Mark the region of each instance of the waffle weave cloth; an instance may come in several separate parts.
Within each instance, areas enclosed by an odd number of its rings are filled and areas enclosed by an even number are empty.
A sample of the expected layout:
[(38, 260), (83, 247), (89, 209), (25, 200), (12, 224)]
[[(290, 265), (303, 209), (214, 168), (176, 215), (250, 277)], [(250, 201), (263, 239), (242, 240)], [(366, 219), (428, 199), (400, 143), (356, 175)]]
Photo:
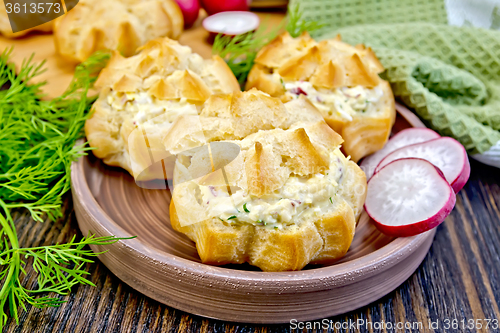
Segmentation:
[[(461, 142), (473, 157), (487, 164), (500, 167), (500, 30), (500, 7), (482, 7), (469, 15), (467, 0), (362, 0), (291, 0), (291, 6), (298, 4), (305, 20), (313, 20), (322, 24), (322, 28), (312, 33), (313, 37), (319, 40), (341, 35), (343, 41), (355, 45), (360, 43), (372, 47), (386, 70), (381, 76), (390, 82), (395, 96), (410, 108), (431, 128), (445, 136), (450, 136)], [(490, 30), (472, 26), (474, 20), (489, 24)], [(461, 27), (449, 25), (448, 21), (460, 21)], [(460, 16), (460, 5), (464, 14)], [(483, 19), (477, 18), (483, 14)]]

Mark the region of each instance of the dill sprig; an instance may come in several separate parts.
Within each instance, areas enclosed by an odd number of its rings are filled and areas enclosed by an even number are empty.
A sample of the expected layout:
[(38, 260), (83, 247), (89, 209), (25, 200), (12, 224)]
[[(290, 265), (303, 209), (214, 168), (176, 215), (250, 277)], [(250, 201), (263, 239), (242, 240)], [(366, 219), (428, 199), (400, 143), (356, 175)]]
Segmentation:
[(299, 36), (306, 31), (310, 33), (320, 29), (325, 25), (318, 22), (304, 19), (298, 3), (295, 4), (290, 6), (288, 11), (286, 29), (289, 33), (294, 38)]
[(305, 31), (311, 32), (319, 29), (323, 26), (317, 22), (302, 19), (302, 13), (298, 4), (290, 6), (286, 19), (282, 23), (270, 30), (265, 21), (256, 31), (234, 36), (227, 36), (223, 34), (218, 34), (215, 38), (212, 50), (212, 53), (220, 56), (224, 59), (242, 87), (245, 83), (249, 73), (254, 64), (254, 61), (260, 49), (276, 38), (281, 31), (285, 29), (289, 32), (291, 36), (296, 37)]
[[(53, 220), (61, 217), (62, 196), (70, 189), (70, 171), (71, 163), (91, 148), (85, 145), (75, 146), (76, 141), (84, 136), (82, 129), (91, 105), (95, 98), (87, 96), (95, 80), (97, 72), (106, 64), (109, 54), (105, 53), (98, 53), (76, 68), (74, 78), (66, 92), (61, 96), (52, 100), (42, 100), (43, 95), (40, 89), (44, 83), (33, 84), (29, 83), (33, 78), (43, 72), (43, 64), (33, 64), (32, 57), (23, 63), (20, 70), (16, 73), (14, 65), (9, 62), (12, 48), (0, 54), (0, 283), (0, 332), (8, 319), (7, 310), (17, 323), (20, 309), (26, 310), (26, 304), (38, 307), (57, 306), (63, 303), (59, 298), (41, 294), (52, 292), (58, 294), (66, 294), (76, 284), (80, 283), (94, 285), (84, 276), (88, 274), (82, 266), (92, 260), (88, 258), (98, 255), (85, 247), (89, 245), (103, 245), (115, 243), (118, 239), (114, 237), (97, 238), (91, 235), (77, 242), (74, 237), (69, 243), (31, 248), (20, 247), (12, 214), (13, 209), (27, 209), (35, 221), (43, 222), (44, 217)], [(20, 283), (29, 265), (37, 273), (37, 286), (33, 289), (27, 288)]]
[(225, 60), (229, 67), (236, 77), (241, 86), (243, 86), (252, 67), (258, 52), (262, 47), (278, 36), (279, 32), (283, 27), (283, 23), (269, 31), (267, 24), (264, 23), (259, 26), (258, 30), (235, 36), (229, 36), (221, 34), (218, 34), (215, 38), (212, 50), (213, 53), (218, 55)]

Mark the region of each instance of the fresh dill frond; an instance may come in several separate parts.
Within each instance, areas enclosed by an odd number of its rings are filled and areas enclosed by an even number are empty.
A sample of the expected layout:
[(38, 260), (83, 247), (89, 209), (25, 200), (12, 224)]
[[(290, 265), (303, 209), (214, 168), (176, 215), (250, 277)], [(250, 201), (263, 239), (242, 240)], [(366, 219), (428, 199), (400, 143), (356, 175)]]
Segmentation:
[(316, 21), (310, 20), (305, 20), (303, 17), (302, 12), (298, 3), (293, 4), (295, 5), (290, 5), (288, 10), (287, 19), (286, 29), (291, 36), (295, 38), (299, 36), (304, 32), (311, 33), (324, 27), (324, 25)]
[(287, 17), (278, 25), (270, 30), (265, 21), (256, 31), (234, 36), (229, 36), (222, 34), (218, 34), (215, 38), (212, 50), (212, 53), (221, 56), (226, 62), (238, 80), (239, 84), (243, 87), (247, 79), (249, 73), (253, 65), (258, 52), (262, 48), (279, 35), (279, 33), (285, 29), (295, 38), (305, 31), (313, 31), (321, 28), (323, 26), (317, 22), (304, 20), (298, 4), (290, 6)]
[(263, 22), (256, 31), (250, 32), (235, 36), (229, 36), (221, 34), (218, 34), (215, 38), (212, 50), (212, 53), (218, 55), (225, 60), (229, 67), (236, 77), (241, 86), (243, 86), (253, 65), (258, 52), (260, 49), (276, 37), (277, 37), (284, 24), (281, 24), (269, 31), (267, 24)]
[[(58, 298), (39, 294), (50, 292), (61, 294), (67, 294), (72, 286), (79, 283), (93, 285), (85, 276), (89, 273), (82, 269), (85, 263), (92, 262), (89, 258), (97, 255), (85, 246), (90, 245), (104, 245), (113, 243), (120, 240), (114, 237), (97, 238), (91, 235), (77, 242), (74, 237), (69, 243), (33, 248), (22, 248), (19, 243), (11, 210), (16, 209), (27, 209), (35, 221), (43, 222), (46, 217), (53, 220), (61, 216), (62, 196), (70, 189), (70, 171), (71, 163), (91, 149), (85, 145), (75, 146), (77, 140), (83, 137), (83, 126), (94, 98), (87, 96), (99, 70), (106, 64), (110, 54), (99, 53), (77, 67), (74, 78), (67, 91), (60, 97), (50, 100), (42, 100), (42, 93), (40, 89), (43, 84), (28, 84), (32, 79), (41, 73), (43, 64), (34, 65), (31, 58), (24, 62), (17, 74), (14, 65), (9, 62), (12, 48), (0, 54), (0, 283), (0, 332), (6, 324), (8, 318), (7, 311), (18, 323), (20, 309), (26, 310), (26, 303), (36, 307), (57, 306), (63, 302)], [(21, 284), (21, 276), (26, 274), (27, 266), (31, 266), (37, 275), (37, 285), (32, 291)]]

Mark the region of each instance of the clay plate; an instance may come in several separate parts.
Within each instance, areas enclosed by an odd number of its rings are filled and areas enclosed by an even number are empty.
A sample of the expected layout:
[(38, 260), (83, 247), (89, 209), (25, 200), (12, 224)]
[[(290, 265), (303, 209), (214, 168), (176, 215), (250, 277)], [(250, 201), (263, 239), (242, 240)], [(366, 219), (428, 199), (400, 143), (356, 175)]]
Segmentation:
[[(296, 272), (264, 273), (248, 265), (234, 265), (222, 267), (209, 266), (201, 263), (193, 243), (183, 235), (172, 230), (169, 221), (169, 211), (170, 193), (166, 190), (148, 190), (138, 187), (131, 176), (123, 170), (107, 166), (91, 155), (72, 163), (72, 190), (76, 215), (82, 234), (94, 233), (98, 236), (109, 236), (128, 237), (136, 235), (135, 239), (121, 241), (111, 246), (91, 248), (95, 251), (110, 250), (98, 257), (117, 277), (138, 291), (158, 301), (178, 309), (202, 316), (231, 321), (257, 323), (283, 323), (295, 319), (302, 321), (324, 318), (344, 313), (368, 304), (392, 291), (410, 276), (423, 260), (433, 240), (435, 230), (409, 238), (394, 238), (383, 235), (374, 227), (366, 213), (362, 215), (350, 250), (339, 262), (328, 266), (307, 266), (304, 270)], [(424, 126), (412, 113), (398, 105), (398, 115), (394, 132), (411, 126), (418, 127)]]

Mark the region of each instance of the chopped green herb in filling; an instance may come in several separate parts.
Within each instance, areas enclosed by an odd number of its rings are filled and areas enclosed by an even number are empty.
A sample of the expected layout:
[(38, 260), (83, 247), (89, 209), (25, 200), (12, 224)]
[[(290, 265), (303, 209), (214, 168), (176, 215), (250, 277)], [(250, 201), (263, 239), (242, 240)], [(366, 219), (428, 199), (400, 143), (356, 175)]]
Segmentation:
[(330, 209), (336, 203), (338, 187), (344, 173), (347, 160), (338, 148), (330, 154), (330, 168), (326, 174), (319, 173), (307, 176), (291, 176), (279, 190), (258, 197), (251, 195), (246, 191), (242, 189), (229, 194), (226, 186), (200, 186), (200, 200), (206, 208), (209, 215), (217, 217), (222, 220), (232, 223), (241, 223), (267, 227), (271, 229), (280, 229), (284, 226), (301, 223), (301, 221), (322, 213), (326, 209)]

